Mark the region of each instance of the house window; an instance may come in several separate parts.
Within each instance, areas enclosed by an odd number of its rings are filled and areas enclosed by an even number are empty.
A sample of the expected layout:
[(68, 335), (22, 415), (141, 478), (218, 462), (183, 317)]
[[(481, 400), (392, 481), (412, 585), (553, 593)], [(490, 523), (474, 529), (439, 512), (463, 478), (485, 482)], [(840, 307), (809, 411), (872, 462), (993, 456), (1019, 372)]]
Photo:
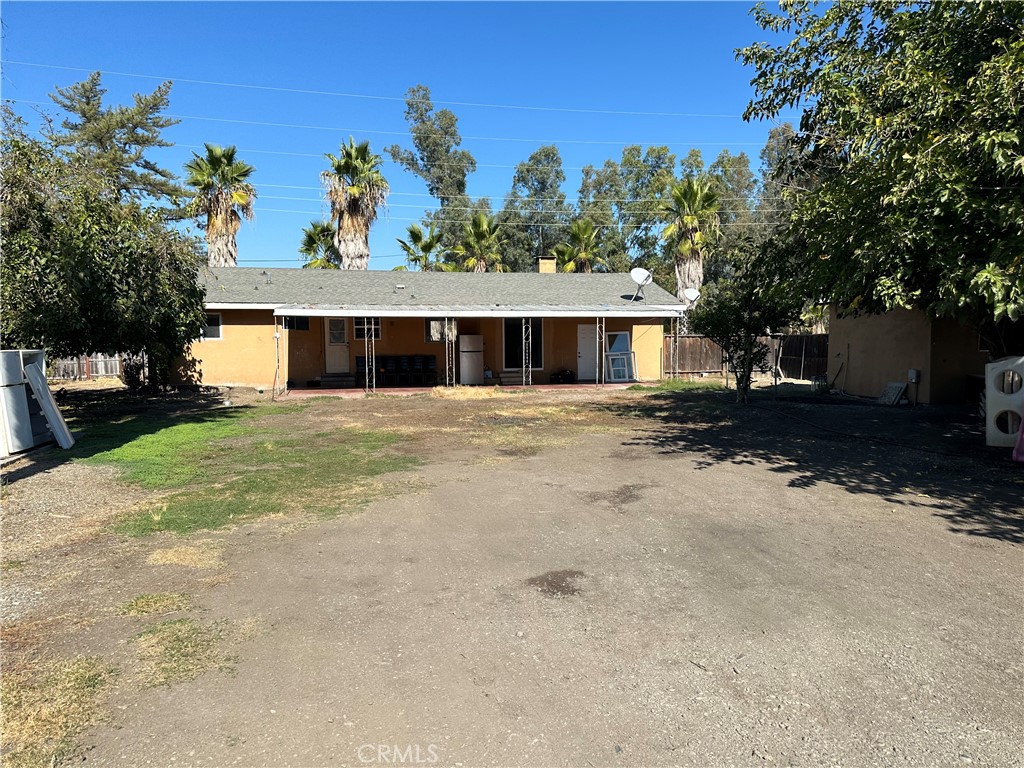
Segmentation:
[[(445, 340), (444, 331), (445, 321), (442, 319), (425, 319), (424, 324), (424, 336), (425, 342), (442, 342)], [(454, 336), (456, 330), (455, 325), (456, 321), (453, 319), (448, 321), (448, 331), (450, 336)]]
[(206, 313), (206, 318), (205, 325), (202, 331), (202, 338), (205, 340), (222, 339), (222, 318), (220, 313)]
[(328, 329), (328, 342), (332, 345), (339, 345), (347, 343), (346, 322), (344, 319), (334, 318), (327, 319)]
[(285, 316), (283, 319), (283, 326), (285, 330), (305, 331), (309, 330), (309, 317), (301, 317)]
[(381, 319), (378, 317), (358, 317), (354, 319), (354, 338), (357, 340), (366, 340), (368, 331), (372, 333), (373, 340), (381, 340)]
[[(519, 318), (504, 318), (504, 366), (505, 370), (516, 369), (521, 369), (523, 364), (523, 320)], [(531, 327), (531, 357), (530, 366), (534, 369), (541, 369), (543, 365), (543, 323), (542, 318), (530, 318), (529, 322)]]

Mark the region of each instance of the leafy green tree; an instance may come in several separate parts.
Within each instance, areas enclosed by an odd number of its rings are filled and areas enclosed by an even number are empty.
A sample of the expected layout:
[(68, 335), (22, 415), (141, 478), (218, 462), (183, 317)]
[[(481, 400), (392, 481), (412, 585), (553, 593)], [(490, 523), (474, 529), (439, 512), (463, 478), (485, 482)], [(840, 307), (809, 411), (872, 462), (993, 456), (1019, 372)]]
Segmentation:
[(569, 229), (566, 241), (555, 246), (552, 250), (552, 254), (556, 257), (558, 269), (563, 272), (574, 272), (591, 273), (595, 267), (602, 268), (606, 265), (599, 254), (599, 239), (598, 232), (589, 219), (578, 219), (572, 223)]
[(618, 163), (608, 159), (599, 169), (589, 165), (583, 168), (581, 184), (578, 195), (578, 218), (590, 220), (599, 231), (598, 257), (606, 266), (609, 271), (618, 272), (628, 271), (631, 267), (631, 260), (626, 253), (626, 244), (618, 225), (617, 213), (619, 204), (624, 198), (625, 193)]
[(370, 256), (369, 245), (369, 231), (378, 214), (378, 209), (385, 204), (389, 191), (389, 186), (381, 171), (382, 157), (371, 152), (368, 141), (357, 144), (351, 136), (349, 143), (340, 145), (340, 155), (325, 154), (331, 168), (320, 175), (331, 207), (331, 222), (335, 226), (334, 245), (341, 269), (367, 270)]
[(503, 262), (504, 245), (496, 218), (478, 212), (463, 228), (463, 238), (459, 245), (454, 249), (454, 253), (459, 262), (462, 271), (471, 272), (503, 272), (508, 271)]
[(823, 7), (795, 1), (774, 12), (759, 4), (753, 12), (760, 27), (789, 37), (782, 44), (756, 43), (738, 52), (742, 61), (754, 68), (755, 96), (746, 110), (747, 118), (775, 118), (783, 108), (803, 107), (797, 143), (803, 168), (814, 183), (794, 191), (790, 231), (791, 273), (800, 275), (805, 295), (833, 300), (841, 312), (882, 311), (898, 307), (918, 307), (934, 317), (951, 317), (980, 330), (995, 355), (1001, 352), (994, 328), (998, 320), (1018, 318), (1024, 309), (1024, 99), (1024, 5), (1017, 3), (840, 3)]
[(607, 160), (601, 168), (585, 166), (579, 194), (579, 216), (591, 219), (602, 232), (602, 257), (610, 271), (626, 271), (635, 266), (644, 266), (653, 272), (658, 283), (664, 285), (671, 284), (671, 258), (662, 246), (658, 235), (665, 222), (660, 202), (674, 182), (675, 155), (665, 146), (652, 146), (644, 150), (639, 145), (630, 145), (623, 148), (620, 161)]
[[(770, 255), (763, 249), (758, 259), (736, 259), (739, 263), (734, 275), (706, 286), (700, 299), (688, 312), (688, 323), (691, 330), (712, 340), (723, 349), (729, 370), (734, 374), (737, 390), (737, 403), (747, 403), (754, 370), (768, 368), (770, 347), (763, 340), (771, 333), (779, 332), (799, 317), (802, 302), (790, 292), (784, 284), (774, 279), (774, 270), (764, 268), (771, 263)], [(748, 254), (754, 246), (747, 245)]]
[(91, 156), (62, 150), (25, 134), (24, 125), (5, 108), (1, 160), (4, 183), (0, 192), (0, 237), (4, 244), (0, 270), (0, 343), (5, 348), (44, 348), (57, 357), (96, 352), (148, 353), (151, 382), (167, 384), (172, 364), (199, 335), (204, 322), (204, 291), (197, 278), (203, 260), (199, 242), (168, 226), (161, 211), (122, 197), (122, 189), (109, 177), (97, 174)]
[(704, 262), (704, 281), (711, 281), (728, 274), (732, 269), (725, 255), (740, 248), (743, 242), (758, 240), (763, 228), (756, 225), (754, 220), (755, 194), (757, 190), (757, 178), (751, 169), (749, 156), (742, 152), (735, 156), (725, 148), (707, 170), (719, 194), (719, 216), (722, 234), (719, 245)]
[(701, 151), (693, 147), (680, 162), (680, 178), (683, 179), (693, 178), (704, 173), (705, 165)]
[(145, 154), (151, 149), (173, 146), (160, 134), (180, 121), (161, 115), (168, 107), (171, 82), (166, 80), (150, 94), (135, 94), (132, 106), (105, 107), (102, 100), (107, 90), (101, 86), (101, 72), (94, 72), (86, 80), (57, 90), (49, 97), (70, 116), (62, 121), (60, 129), (49, 129), (47, 138), (58, 147), (71, 148), (97, 173), (107, 178), (121, 196), (174, 202), (188, 193), (177, 183), (174, 173), (160, 167)]
[(513, 180), (511, 190), (497, 219), (506, 231), (506, 249), (504, 261), (509, 270), (523, 272), (532, 270), (538, 258), (549, 253), (554, 245), (564, 240), (573, 211), (567, 203), (562, 187), (566, 179), (559, 150), (553, 145), (545, 145), (530, 155), (527, 161), (518, 165)]
[(251, 220), (256, 193), (254, 186), (248, 181), (255, 169), (237, 158), (235, 145), (224, 147), (207, 143), (205, 156), (193, 152), (193, 159), (184, 165), (187, 175), (186, 184), (195, 191), (187, 209), (190, 215), (203, 219), (201, 225), (205, 231), (208, 250), (208, 262), (211, 267), (237, 267), (237, 235), (243, 218)]
[(426, 232), (418, 225), (414, 223), (407, 228), (407, 240), (397, 239), (399, 245), (406, 256), (408, 267), (423, 271), (453, 271), (455, 266), (441, 258), (441, 237), (434, 227), (430, 227)]
[(671, 256), (661, 248), (660, 234), (665, 223), (664, 212), (661, 202), (676, 181), (674, 173), (676, 159), (666, 146), (651, 146), (641, 153), (641, 147), (631, 144), (623, 149), (620, 167), (623, 183), (624, 199), (621, 203), (618, 216), (627, 251), (635, 264), (642, 265), (654, 272), (656, 279), (666, 277), (661, 265), (671, 265)]
[(705, 175), (685, 179), (671, 187), (668, 199), (661, 203), (661, 210), (669, 222), (662, 231), (663, 239), (673, 247), (676, 296), (686, 304), (690, 303), (683, 293), (687, 288), (700, 289), (703, 283), (704, 262), (709, 250), (719, 238), (719, 195), (711, 178)]
[(298, 252), (307, 259), (302, 268), (331, 269), (340, 269), (340, 260), (334, 246), (334, 228), (330, 223), (322, 221), (311, 221), (309, 226), (302, 228), (302, 238)]
[(424, 181), (429, 194), (439, 200), (439, 210), (427, 214), (424, 224), (436, 226), (445, 250), (452, 250), (462, 237), (462, 224), (485, 207), (481, 204), (475, 204), (467, 194), (467, 177), (476, 170), (476, 162), (470, 152), (460, 148), (462, 141), (458, 128), (458, 119), (449, 109), (434, 110), (430, 89), (421, 83), (407, 90), (405, 116), (412, 136), (413, 150), (406, 149), (396, 144), (384, 148), (392, 160)]

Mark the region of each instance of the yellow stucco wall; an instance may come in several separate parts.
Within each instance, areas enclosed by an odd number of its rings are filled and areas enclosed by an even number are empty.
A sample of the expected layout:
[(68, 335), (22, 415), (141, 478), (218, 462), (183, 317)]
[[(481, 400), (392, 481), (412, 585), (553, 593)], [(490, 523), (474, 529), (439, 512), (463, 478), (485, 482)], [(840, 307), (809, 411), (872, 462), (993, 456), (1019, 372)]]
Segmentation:
[[(204, 385), (269, 388), (274, 384), (275, 363), (274, 318), (271, 310), (221, 310), (221, 338), (198, 341), (192, 345), (192, 355)], [(282, 329), (279, 344), (281, 360), (279, 385), (290, 379), (297, 387), (324, 375), (324, 319), (311, 316), (308, 331)], [(439, 374), (444, 375), (444, 343), (426, 341), (424, 318), (384, 318), (380, 338), (375, 345), (376, 355), (435, 355)], [(586, 378), (578, 370), (577, 347), (577, 325), (592, 325), (590, 320), (544, 318), (543, 323), (543, 369), (534, 371), (534, 383), (546, 383), (552, 373), (567, 368)], [(644, 381), (661, 378), (662, 324), (660, 320), (635, 321), (627, 318), (606, 320), (606, 331), (629, 331), (636, 360), (636, 376)], [(484, 362), (498, 379), (503, 369), (504, 321), (494, 318), (465, 318), (458, 321), (460, 335), (482, 335), (484, 339)], [(349, 345), (349, 371), (356, 372), (356, 358), (365, 354), (364, 342), (354, 338), (352, 318), (347, 318), (346, 328)]]
[[(922, 311), (899, 309), (884, 314), (838, 318), (833, 307), (830, 315), (828, 380), (851, 395), (878, 397), (888, 382), (906, 382), (909, 369), (915, 368), (921, 371), (921, 381), (916, 390), (917, 401), (921, 403), (955, 403), (964, 400), (967, 394), (967, 379), (970, 374), (983, 373), (987, 354), (978, 350), (978, 334), (950, 320), (932, 321)], [(915, 385), (908, 385), (908, 393), (911, 398), (915, 396)]]
[(273, 387), (276, 361), (273, 314), (271, 310), (216, 310), (221, 316), (221, 338), (198, 340), (192, 343), (190, 354), (195, 363), (201, 384), (217, 386), (242, 386), (268, 389)]

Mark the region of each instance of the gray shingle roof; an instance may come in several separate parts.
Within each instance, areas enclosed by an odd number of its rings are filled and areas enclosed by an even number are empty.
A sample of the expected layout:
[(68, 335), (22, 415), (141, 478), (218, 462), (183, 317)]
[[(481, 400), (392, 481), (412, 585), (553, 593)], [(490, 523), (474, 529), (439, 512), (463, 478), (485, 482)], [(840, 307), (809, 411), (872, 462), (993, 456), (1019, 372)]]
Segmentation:
[(256, 304), (282, 306), (353, 307), (414, 310), (419, 307), (435, 310), (440, 307), (503, 309), (596, 309), (623, 310), (643, 314), (645, 306), (674, 310), (683, 306), (676, 298), (653, 283), (645, 287), (646, 302), (631, 302), (637, 286), (627, 273), (581, 274), (392, 272), (388, 271), (353, 271), (288, 268), (240, 268), (210, 268), (204, 272), (207, 304)]

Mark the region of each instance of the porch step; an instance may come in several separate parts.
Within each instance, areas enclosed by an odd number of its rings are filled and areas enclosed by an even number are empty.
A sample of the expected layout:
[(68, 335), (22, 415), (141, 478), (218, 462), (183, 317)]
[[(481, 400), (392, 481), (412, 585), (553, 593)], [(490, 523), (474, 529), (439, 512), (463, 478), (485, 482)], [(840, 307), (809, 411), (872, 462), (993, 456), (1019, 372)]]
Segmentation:
[(356, 384), (355, 379), (355, 375), (350, 372), (345, 374), (326, 374), (321, 377), (321, 387), (327, 389), (353, 388)]
[[(523, 373), (521, 369), (520, 370), (502, 371), (499, 376), (499, 381), (502, 386), (523, 386)], [(533, 372), (533, 383), (539, 383), (538, 376), (538, 371)]]

